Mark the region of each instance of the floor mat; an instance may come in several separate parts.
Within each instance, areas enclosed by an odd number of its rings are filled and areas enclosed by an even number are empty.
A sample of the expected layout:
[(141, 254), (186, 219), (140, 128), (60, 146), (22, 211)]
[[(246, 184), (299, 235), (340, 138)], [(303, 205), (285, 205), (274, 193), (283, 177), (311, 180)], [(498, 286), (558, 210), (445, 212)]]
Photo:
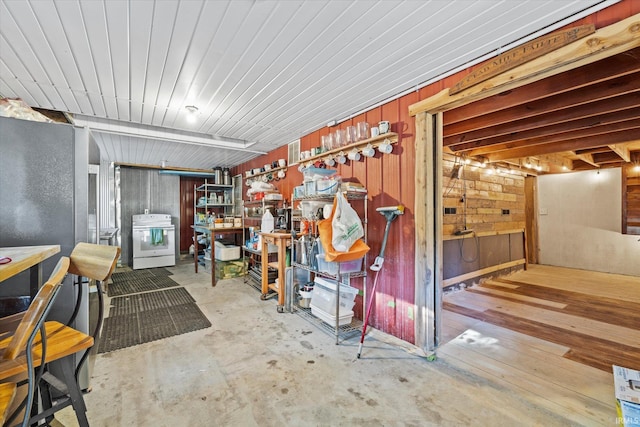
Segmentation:
[(98, 353), (104, 353), (193, 331), (210, 327), (211, 324), (185, 288), (180, 287), (171, 289), (113, 298), (111, 302), (109, 317), (104, 319), (104, 325), (98, 345)]
[(109, 297), (113, 297), (130, 294), (155, 290), (178, 286), (178, 284), (170, 278), (173, 273), (163, 267), (149, 269), (117, 271), (112, 274), (112, 281), (107, 288), (107, 293)]

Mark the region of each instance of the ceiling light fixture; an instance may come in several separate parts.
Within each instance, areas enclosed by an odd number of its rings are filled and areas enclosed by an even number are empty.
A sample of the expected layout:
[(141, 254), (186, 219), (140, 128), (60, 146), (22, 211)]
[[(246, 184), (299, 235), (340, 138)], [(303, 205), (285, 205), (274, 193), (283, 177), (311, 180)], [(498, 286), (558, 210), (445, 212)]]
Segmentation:
[(198, 114), (198, 108), (195, 106), (191, 105), (189, 106), (185, 106), (185, 110), (186, 109), (188, 113), (187, 117), (187, 121), (190, 123), (194, 123)]

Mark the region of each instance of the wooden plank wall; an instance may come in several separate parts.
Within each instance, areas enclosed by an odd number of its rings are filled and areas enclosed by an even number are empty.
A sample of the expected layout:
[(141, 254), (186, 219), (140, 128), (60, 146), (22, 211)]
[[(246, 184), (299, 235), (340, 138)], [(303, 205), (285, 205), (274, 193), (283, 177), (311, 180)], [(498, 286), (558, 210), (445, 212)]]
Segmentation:
[[(407, 208), (404, 215), (394, 222), (386, 249), (384, 269), (380, 272), (375, 305), (369, 322), (373, 327), (411, 343), (415, 342), (413, 313), (414, 289), (414, 189), (415, 119), (408, 114), (408, 106), (429, 97), (454, 84), (471, 71), (474, 67), (459, 72), (344, 122), (339, 124), (340, 129), (364, 120), (372, 124), (385, 119), (392, 123), (391, 130), (400, 134), (399, 141), (390, 155), (380, 155), (358, 162), (348, 162), (338, 168), (341, 176), (359, 181), (369, 189), (369, 219), (368, 228), (371, 260), (379, 253), (385, 222), (384, 218), (375, 212), (375, 208), (403, 203)], [(598, 29), (640, 12), (640, 3), (633, 0), (624, 0), (605, 10), (584, 18), (571, 26), (594, 23)], [(254, 167), (260, 167), (280, 158), (287, 158), (287, 145), (232, 169), (234, 175)], [(293, 187), (302, 184), (302, 174), (295, 168), (289, 168), (286, 178), (273, 183), (289, 201)], [(301, 151), (320, 146), (320, 137), (335, 129), (324, 127), (301, 138)], [(364, 285), (361, 278), (352, 284), (361, 289), (365, 285), (369, 290), (373, 283), (373, 275), (369, 275)], [(356, 299), (356, 316), (362, 318), (362, 296)], [(446, 125), (446, 113), (444, 119)]]
[[(623, 196), (622, 207), (622, 234), (640, 235), (640, 171), (637, 170), (637, 166), (631, 165), (622, 168), (622, 192)], [(635, 161), (640, 162), (640, 158)]]

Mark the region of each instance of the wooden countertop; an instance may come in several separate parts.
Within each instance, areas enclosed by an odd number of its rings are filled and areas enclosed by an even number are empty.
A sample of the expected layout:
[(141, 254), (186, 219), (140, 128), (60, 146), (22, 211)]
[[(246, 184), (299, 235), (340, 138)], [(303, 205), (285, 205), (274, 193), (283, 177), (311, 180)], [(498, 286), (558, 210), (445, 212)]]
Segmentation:
[(267, 233), (259, 232), (260, 235), (267, 237), (277, 238), (280, 239), (287, 238), (291, 238), (291, 233), (285, 233), (277, 232)]
[(0, 265), (0, 282), (14, 276), (19, 273), (28, 269), (31, 267), (60, 252), (60, 245), (44, 245), (42, 246), (4, 247), (0, 248), (0, 256), (6, 256), (12, 259), (10, 263)]
[(221, 231), (240, 231), (244, 229), (246, 227), (216, 227), (211, 225), (199, 224), (194, 224), (196, 225), (191, 225), (192, 228), (197, 229), (203, 229), (205, 230), (218, 232)]

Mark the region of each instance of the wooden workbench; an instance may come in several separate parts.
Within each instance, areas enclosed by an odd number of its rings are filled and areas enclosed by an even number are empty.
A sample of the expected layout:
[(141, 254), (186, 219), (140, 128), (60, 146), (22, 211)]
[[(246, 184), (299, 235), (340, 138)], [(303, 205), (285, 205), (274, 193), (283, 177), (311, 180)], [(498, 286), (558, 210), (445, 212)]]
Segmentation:
[[(278, 298), (278, 304), (277, 309), (281, 314), (284, 310), (286, 270), (286, 248), (291, 245), (291, 233), (276, 233), (260, 233), (262, 240), (262, 292), (261, 299), (266, 299), (270, 290), (277, 292)], [(278, 272), (278, 284), (268, 282), (268, 267), (276, 268)], [(268, 249), (270, 243), (277, 246), (277, 261), (273, 262), (269, 262), (269, 253)]]

